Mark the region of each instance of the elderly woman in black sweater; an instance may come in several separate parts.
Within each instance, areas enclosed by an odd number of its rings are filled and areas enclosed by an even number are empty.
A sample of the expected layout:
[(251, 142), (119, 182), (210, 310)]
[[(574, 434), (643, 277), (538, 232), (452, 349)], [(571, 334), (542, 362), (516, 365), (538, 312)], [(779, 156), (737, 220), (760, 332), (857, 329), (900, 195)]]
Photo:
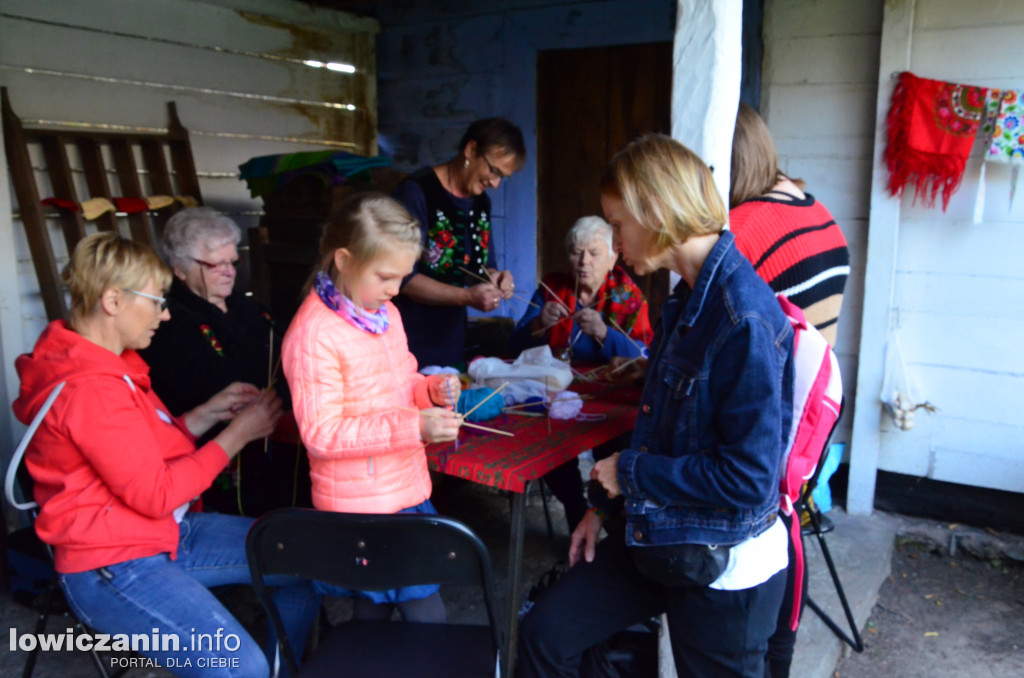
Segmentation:
[[(228, 384), (239, 381), (266, 388), (277, 363), (285, 327), (278, 327), (268, 310), (235, 288), (241, 231), (234, 221), (210, 208), (202, 207), (180, 210), (165, 225), (162, 243), (163, 254), (175, 277), (167, 295), (170, 320), (161, 324), (150, 347), (139, 353), (149, 365), (154, 389), (175, 416), (204, 402)], [(205, 507), (220, 512), (255, 515), (280, 506), (296, 504), (308, 505), (308, 464), (294, 445), (281, 444), (257, 442), (248, 446), (203, 496)], [(273, 385), (289, 410), (290, 402), (286, 381), (279, 376)]]

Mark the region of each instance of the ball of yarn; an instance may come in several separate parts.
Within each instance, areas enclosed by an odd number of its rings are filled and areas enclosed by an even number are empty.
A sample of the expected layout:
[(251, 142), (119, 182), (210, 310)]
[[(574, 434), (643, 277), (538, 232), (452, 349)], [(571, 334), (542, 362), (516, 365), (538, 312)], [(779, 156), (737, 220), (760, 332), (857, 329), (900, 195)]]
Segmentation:
[[(462, 391), (458, 401), (457, 411), (461, 413), (468, 412), (490, 396), (495, 390), (485, 387)], [(485, 421), (495, 418), (500, 415), (504, 406), (503, 398), (497, 396), (489, 399), (467, 417), (467, 421)]]
[(523, 401), (528, 406), (520, 409), (529, 412), (546, 414), (547, 410), (546, 404), (544, 398), (537, 396), (532, 396)]

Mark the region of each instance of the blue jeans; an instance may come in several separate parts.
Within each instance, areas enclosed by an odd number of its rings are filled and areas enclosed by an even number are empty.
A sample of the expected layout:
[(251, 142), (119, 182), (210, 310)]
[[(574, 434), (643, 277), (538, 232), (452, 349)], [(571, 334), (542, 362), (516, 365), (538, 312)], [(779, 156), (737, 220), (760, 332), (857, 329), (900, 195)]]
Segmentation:
[[(68, 601), (81, 621), (99, 632), (113, 634), (177, 635), (179, 650), (151, 648), (138, 653), (156, 660), (179, 676), (267, 678), (275, 653), (274, 630), (270, 629), (266, 655), (249, 634), (207, 588), (230, 584), (251, 584), (244, 539), (253, 519), (209, 513), (190, 513), (181, 521), (178, 557), (172, 561), (167, 554), (135, 559), (85, 572), (60, 575), (60, 583)], [(296, 657), (301, 657), (307, 634), (318, 612), (321, 598), (308, 581), (284, 576), (267, 578), (267, 583), (278, 587), (273, 594)]]

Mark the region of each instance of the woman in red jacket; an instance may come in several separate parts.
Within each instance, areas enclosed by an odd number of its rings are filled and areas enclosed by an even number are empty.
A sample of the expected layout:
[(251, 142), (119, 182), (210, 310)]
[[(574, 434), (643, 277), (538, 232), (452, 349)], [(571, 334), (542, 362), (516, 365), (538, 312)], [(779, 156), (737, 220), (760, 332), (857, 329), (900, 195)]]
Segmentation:
[[(247, 442), (269, 435), (281, 413), (278, 396), (245, 383), (233, 383), (205, 403), (175, 419), (151, 389), (148, 368), (135, 351), (148, 345), (160, 322), (169, 318), (163, 293), (170, 282), (170, 272), (151, 249), (111, 233), (97, 233), (79, 242), (63, 275), (72, 300), (71, 319), (50, 322), (32, 351), (15, 362), (21, 381), (20, 396), (14, 404), (15, 414), (26, 424), (38, 414), (50, 393), (62, 387), (28, 447), (25, 458), (40, 511), (35, 526), (41, 540), (53, 546), (61, 587), (77, 615), (85, 624), (118, 640), (181, 675), (268, 676), (268, 660), (253, 639), (209, 591), (207, 587), (251, 581), (244, 546), (250, 519), (188, 511), (190, 504)], [(320, 602), (307, 581), (279, 580), (278, 599), (285, 604), (290, 639), (299, 654)], [(218, 422), (231, 422), (209, 442), (196, 449), (195, 440)]]

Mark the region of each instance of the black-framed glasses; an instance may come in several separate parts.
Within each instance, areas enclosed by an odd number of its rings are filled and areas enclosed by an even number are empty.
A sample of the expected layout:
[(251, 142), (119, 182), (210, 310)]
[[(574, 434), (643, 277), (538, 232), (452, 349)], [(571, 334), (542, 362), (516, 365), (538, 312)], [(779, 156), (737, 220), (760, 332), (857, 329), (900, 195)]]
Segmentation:
[(226, 270), (229, 268), (235, 268), (238, 262), (235, 260), (224, 261), (215, 263), (206, 261), (194, 257), (190, 258), (195, 262), (201, 265), (204, 269), (212, 271), (217, 270)]
[(127, 292), (158, 302), (159, 308), (161, 312), (167, 309), (168, 305), (168, 300), (164, 297), (158, 296), (131, 289), (126, 289)]
[(480, 153), (480, 156), (484, 161), (487, 166), (489, 171), (492, 176), (500, 181), (507, 179), (506, 175), (492, 164), (484, 153)]

